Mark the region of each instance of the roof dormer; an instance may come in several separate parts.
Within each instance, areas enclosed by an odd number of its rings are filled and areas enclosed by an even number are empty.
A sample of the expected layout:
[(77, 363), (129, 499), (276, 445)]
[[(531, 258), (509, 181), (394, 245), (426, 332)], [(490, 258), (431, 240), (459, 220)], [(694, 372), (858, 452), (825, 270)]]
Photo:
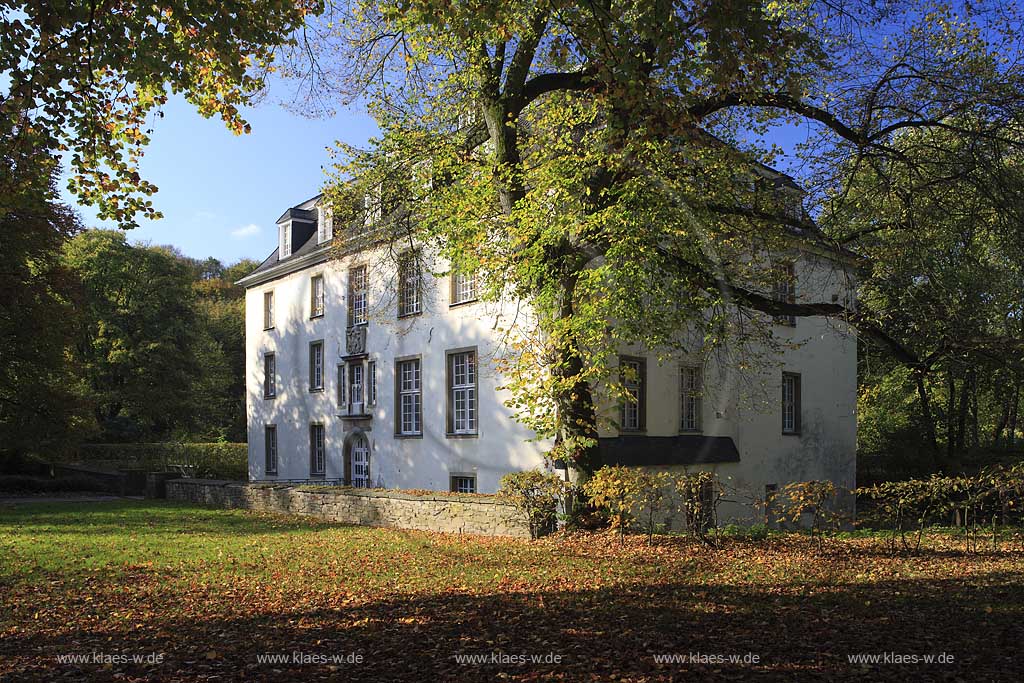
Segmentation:
[(315, 211), (292, 208), (286, 211), (277, 221), (279, 232), (279, 260), (288, 258), (312, 237), (317, 228), (317, 215)]

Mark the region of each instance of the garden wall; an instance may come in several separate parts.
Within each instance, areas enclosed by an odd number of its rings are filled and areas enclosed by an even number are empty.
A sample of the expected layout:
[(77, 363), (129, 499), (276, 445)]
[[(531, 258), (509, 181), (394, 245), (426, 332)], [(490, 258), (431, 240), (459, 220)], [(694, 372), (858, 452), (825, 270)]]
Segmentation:
[(304, 489), (294, 485), (256, 484), (213, 480), (177, 479), (166, 482), (167, 498), (225, 508), (237, 508), (263, 512), (305, 515), (328, 521), (360, 525), (495, 536), (529, 537), (529, 527), (516, 509), (489, 496), (459, 496), (439, 494), (416, 494), (397, 491), (375, 490), (360, 490), (348, 488)]

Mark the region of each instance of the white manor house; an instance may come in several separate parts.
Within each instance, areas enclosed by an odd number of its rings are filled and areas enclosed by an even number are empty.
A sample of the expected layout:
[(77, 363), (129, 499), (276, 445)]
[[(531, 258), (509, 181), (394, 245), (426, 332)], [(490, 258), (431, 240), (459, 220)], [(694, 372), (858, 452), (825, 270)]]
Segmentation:
[[(247, 406), (250, 480), (339, 484), (365, 487), (494, 493), (504, 473), (545, 466), (543, 454), (550, 446), (513, 419), (492, 361), (503, 326), (522, 313), (520, 304), (478, 301), (474, 278), (445, 275), (437, 263), (427, 272), (377, 246), (340, 252), (333, 248), (332, 221), (320, 195), (287, 210), (278, 221), (280, 246), (251, 274), (239, 282), (246, 287)], [(841, 322), (814, 317), (776, 320), (774, 332), (786, 344), (764, 368), (739, 370), (701, 357), (661, 363), (654, 355), (630, 349), (620, 357), (637, 371), (638, 380), (629, 388), (637, 399), (622, 408), (619, 432), (602, 432), (599, 449), (603, 463), (654, 467), (711, 469), (735, 486), (763, 496), (793, 480), (828, 479), (843, 487), (854, 487), (856, 432), (856, 340)], [(851, 301), (851, 284), (835, 254), (810, 242), (793, 247), (791, 286), (782, 287), (781, 295), (798, 302), (806, 291), (817, 301)]]

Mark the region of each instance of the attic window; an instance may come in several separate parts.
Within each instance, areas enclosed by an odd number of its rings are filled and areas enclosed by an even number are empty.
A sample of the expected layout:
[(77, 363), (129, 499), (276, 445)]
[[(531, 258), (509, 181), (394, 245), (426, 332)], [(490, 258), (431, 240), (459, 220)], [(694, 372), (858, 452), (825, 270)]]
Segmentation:
[(291, 255), (292, 248), (291, 241), (291, 225), (289, 221), (279, 226), (280, 235), (279, 242), (279, 250), (280, 254), (279, 258), (286, 258)]
[(318, 220), (317, 243), (320, 244), (333, 240), (333, 213), (329, 207), (322, 206), (317, 208), (318, 214)]

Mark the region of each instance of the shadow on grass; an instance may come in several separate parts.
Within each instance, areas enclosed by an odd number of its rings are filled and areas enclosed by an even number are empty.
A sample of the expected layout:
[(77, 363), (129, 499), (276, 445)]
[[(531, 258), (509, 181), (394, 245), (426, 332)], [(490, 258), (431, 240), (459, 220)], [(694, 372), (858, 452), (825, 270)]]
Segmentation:
[[(625, 680), (740, 680), (752, 675), (771, 680), (1015, 680), (1024, 665), (1021, 572), (979, 574), (969, 587), (959, 580), (912, 580), (826, 586), (806, 594), (764, 586), (666, 583), (659, 585), (627, 585), (616, 589), (487, 594), (441, 593), (404, 599), (386, 598), (350, 606), (325, 600), (320, 608), (260, 612), (260, 595), (239, 595), (237, 609), (188, 617), (165, 617), (175, 606), (153, 602), (151, 615), (131, 628), (117, 628), (102, 620), (84, 627), (56, 630), (28, 628), (7, 633), (0, 642), (0, 669), (16, 680), (147, 678), (166, 680), (365, 680), (398, 681), (461, 680)], [(58, 664), (58, 654), (165, 654), (158, 665)], [(953, 663), (854, 665), (847, 657), (858, 653), (953, 656)], [(258, 656), (268, 654), (293, 658), (295, 652), (310, 658), (361, 654), (362, 663), (259, 663)], [(671, 654), (700, 657), (757, 655), (758, 663), (659, 663), (655, 657)], [(459, 656), (483, 656), (484, 663), (460, 663)]]

